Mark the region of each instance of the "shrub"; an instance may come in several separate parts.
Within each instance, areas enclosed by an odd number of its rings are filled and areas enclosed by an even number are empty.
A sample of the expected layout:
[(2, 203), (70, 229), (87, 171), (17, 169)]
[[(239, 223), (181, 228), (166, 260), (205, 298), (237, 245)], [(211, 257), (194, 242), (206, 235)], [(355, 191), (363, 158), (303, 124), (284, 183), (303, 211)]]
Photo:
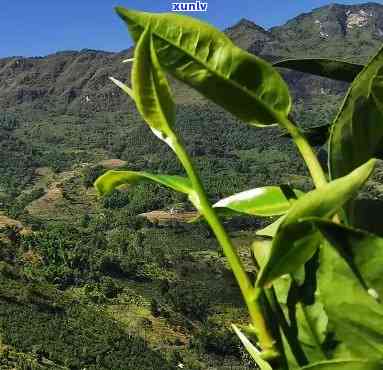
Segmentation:
[[(186, 195), (211, 228), (219, 242), (233, 272), (249, 312), (251, 323), (247, 329), (249, 339), (233, 324), (233, 329), (259, 368), (264, 370), (294, 368), (306, 369), (361, 368), (381, 369), (383, 352), (375, 349), (382, 347), (383, 307), (379, 299), (382, 276), (378, 267), (383, 255), (383, 240), (377, 235), (353, 228), (355, 219), (350, 204), (373, 172), (376, 162), (375, 157), (382, 158), (383, 128), (377, 123), (383, 120), (381, 84), (381, 72), (383, 68), (383, 49), (364, 67), (356, 64), (322, 59), (287, 60), (272, 65), (234, 45), (227, 36), (201, 21), (173, 14), (155, 14), (117, 8), (117, 12), (128, 25), (136, 44), (132, 70), (132, 89), (116, 79), (112, 80), (133, 99), (139, 112), (152, 131), (171, 148), (184, 168), (186, 177), (135, 171), (108, 172), (96, 181), (95, 186), (103, 196), (122, 184), (152, 183), (161, 185)], [(285, 135), (290, 136), (302, 157), (315, 188), (307, 194), (285, 185), (266, 186), (235, 194), (212, 205), (197, 169), (189, 155), (189, 150), (198, 155), (204, 154), (195, 143), (186, 146), (174, 128), (176, 109), (166, 72), (186, 83), (242, 121), (254, 126), (269, 126), (277, 123)], [(288, 87), (274, 66), (307, 72), (352, 83), (348, 95), (331, 126), (330, 138), (328, 127), (311, 128), (305, 132), (292, 120), (292, 99)], [(274, 223), (259, 231), (251, 249), (254, 269), (257, 273), (255, 284), (218, 216), (238, 213), (261, 217), (281, 216)], [(178, 283), (167, 292), (175, 308), (187, 315), (203, 321), (209, 310), (208, 300), (194, 292), (193, 286)], [(208, 186), (213, 187), (224, 197), (242, 185), (242, 177), (228, 171), (223, 178), (209, 179)], [(309, 139), (329, 143), (329, 174), (325, 175)], [(283, 159), (282, 153), (271, 149), (266, 154), (272, 163)], [(224, 347), (229, 338), (225, 332), (218, 331), (217, 339), (224, 338), (218, 347)], [(337, 349), (327, 340), (331, 335), (338, 339)], [(269, 167), (262, 170), (264, 181), (270, 178)], [(206, 330), (206, 345), (212, 345)], [(224, 153), (221, 147), (215, 155), (220, 156)], [(250, 341), (255, 339), (259, 349)], [(302, 161), (297, 160), (297, 166), (301, 167)], [(358, 337), (349, 334), (358, 331)]]
[(193, 340), (192, 345), (211, 353), (226, 356), (240, 356), (240, 344), (237, 337), (231, 327), (225, 323), (224, 319), (218, 316), (210, 316), (203, 324), (200, 330)]
[(182, 281), (173, 283), (167, 293), (167, 297), (173, 305), (175, 310), (181, 313), (190, 319), (203, 321), (208, 315), (211, 309), (210, 302), (210, 298), (206, 290), (198, 283), (187, 281)]
[(104, 167), (100, 165), (96, 166), (93, 166), (85, 167), (82, 172), (82, 177), (83, 185), (88, 188), (92, 186), (96, 179), (100, 176), (106, 171)]

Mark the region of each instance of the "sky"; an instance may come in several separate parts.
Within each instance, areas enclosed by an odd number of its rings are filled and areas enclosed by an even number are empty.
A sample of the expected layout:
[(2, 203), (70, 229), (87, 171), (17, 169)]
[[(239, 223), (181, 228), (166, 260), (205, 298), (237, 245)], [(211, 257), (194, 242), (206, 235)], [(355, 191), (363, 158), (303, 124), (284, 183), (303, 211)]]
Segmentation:
[[(118, 5), (133, 9), (156, 12), (170, 11), (172, 2), (180, 2), (181, 0), (0, 0), (0, 57), (13, 56), (44, 56), (62, 50), (80, 50), (85, 48), (112, 51), (118, 51), (129, 48), (132, 44), (125, 26), (112, 9)], [(242, 18), (246, 18), (266, 28), (282, 24), (299, 14), (331, 3), (356, 4), (362, 1), (320, 0), (201, 0), (208, 3), (208, 11), (204, 13), (187, 13), (196, 16), (211, 23), (221, 29), (233, 25)], [(383, 0), (374, 2), (383, 4)], [(183, 0), (188, 3), (194, 0)]]

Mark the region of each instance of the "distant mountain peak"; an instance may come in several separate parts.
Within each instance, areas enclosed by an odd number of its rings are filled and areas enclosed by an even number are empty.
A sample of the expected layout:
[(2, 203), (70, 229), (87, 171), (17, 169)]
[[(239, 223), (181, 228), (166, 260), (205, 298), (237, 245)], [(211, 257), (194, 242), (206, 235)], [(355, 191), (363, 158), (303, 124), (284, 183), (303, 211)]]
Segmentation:
[[(345, 58), (355, 62), (364, 63), (380, 48), (383, 41), (383, 5), (373, 2), (368, 2), (358, 5), (343, 5), (334, 3), (297, 16), (285, 24), (268, 30), (245, 18), (240, 19), (237, 23), (225, 30), (226, 35), (240, 48), (271, 61), (287, 58), (314, 57)], [(133, 55), (133, 47), (116, 53), (87, 49), (79, 51), (62, 51), (43, 57), (30, 58), (14, 57), (0, 59), (0, 111), (17, 105), (43, 106), (56, 99), (58, 108), (63, 106), (80, 111), (97, 107), (102, 110), (115, 109), (119, 108), (123, 98), (109, 82), (108, 76), (125, 76), (127, 67), (121, 61)], [(310, 83), (307, 89), (301, 85), (294, 90), (300, 93), (310, 94)]]
[(253, 52), (258, 53), (262, 50), (265, 43), (272, 40), (273, 37), (270, 32), (266, 30), (262, 27), (247, 19), (243, 18), (240, 21), (225, 30), (226, 35), (231, 38), (236, 45), (244, 49), (248, 50), (251, 48)]
[[(382, 42), (383, 36), (383, 5), (375, 2), (368, 2), (364, 3), (350, 5), (334, 3), (314, 9), (310, 12), (301, 14), (281, 26), (275, 27), (269, 30), (276, 39), (283, 44), (288, 45), (289, 50), (300, 49), (305, 44), (306, 53), (312, 54), (327, 53), (328, 47), (332, 48), (331, 53), (335, 56), (341, 57), (346, 54), (350, 57), (354, 56), (362, 59), (362, 55), (368, 55), (367, 51), (372, 45), (378, 45)], [(355, 44), (355, 51), (349, 48), (350, 44)], [(366, 40), (362, 44), (361, 40)], [(361, 52), (362, 48), (366, 50)]]
[[(315, 16), (326, 15), (330, 18), (332, 13), (341, 25), (343, 29), (344, 34), (354, 29), (369, 27), (375, 28), (375, 32), (381, 30), (383, 15), (383, 5), (373, 2), (349, 5), (343, 4), (333, 4), (313, 10), (312, 14)], [(317, 19), (316, 23), (320, 23)], [(378, 32), (379, 36), (380, 32)]]
[(356, 23), (359, 23), (358, 18), (360, 18), (362, 23), (369, 17), (376, 16), (375, 11), (379, 12), (383, 12), (383, 5), (378, 3), (372, 2), (366, 2), (368, 3), (354, 4), (349, 5), (347, 4), (342, 4), (334, 3), (314, 9), (309, 13), (303, 15), (308, 15), (312, 14), (315, 15), (319, 13), (334, 13), (341, 16), (345, 16), (347, 18), (351, 18), (351, 24), (352, 22), (352, 18), (356, 18)]
[(344, 10), (351, 9), (356, 9), (377, 8), (383, 8), (383, 5), (379, 3), (373, 2), (364, 2), (366, 3), (354, 4), (346, 4), (332, 3), (313, 9), (312, 13), (313, 12), (315, 12), (319, 10), (326, 10), (324, 9), (331, 10), (335, 10), (340, 9)]
[[(374, 16), (374, 10), (379, 12), (383, 12), (383, 4), (372, 2), (367, 2), (365, 3), (348, 5), (346, 4), (332, 3), (321, 7), (315, 8), (311, 11), (303, 13), (287, 21), (286, 25), (298, 21), (300, 21), (306, 18), (321, 15), (329, 15), (333, 14), (337, 16), (343, 16), (347, 17), (353, 14), (359, 14), (365, 17), (368, 16)], [(281, 26), (277, 26), (272, 28), (273, 29)]]
[(240, 21), (235, 24), (227, 29), (227, 31), (237, 29), (258, 31), (266, 34), (269, 32), (268, 31), (264, 29), (264, 28), (249, 20), (245, 18), (241, 18)]

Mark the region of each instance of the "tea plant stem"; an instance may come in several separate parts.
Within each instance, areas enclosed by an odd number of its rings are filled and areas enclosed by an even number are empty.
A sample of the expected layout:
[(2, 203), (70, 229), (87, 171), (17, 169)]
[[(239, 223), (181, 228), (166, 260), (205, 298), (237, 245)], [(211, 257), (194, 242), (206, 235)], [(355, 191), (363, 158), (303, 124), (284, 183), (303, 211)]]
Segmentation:
[(240, 288), (249, 312), (252, 323), (257, 335), (262, 350), (267, 351), (273, 350), (277, 354), (275, 347), (275, 341), (271, 335), (265, 321), (262, 310), (258, 302), (255, 298), (254, 288), (233, 244), (212, 207), (208, 199), (201, 180), (188, 154), (176, 136), (172, 140), (172, 146), (183, 166), (192, 184), (197, 196), (196, 201), (199, 209), (202, 213), (209, 224), (222, 248)]
[(300, 129), (288, 118), (282, 115), (276, 115), (278, 122), (288, 131), (301, 154), (307, 166), (315, 186), (318, 188), (326, 184), (327, 180), (324, 172), (311, 146), (307, 141)]

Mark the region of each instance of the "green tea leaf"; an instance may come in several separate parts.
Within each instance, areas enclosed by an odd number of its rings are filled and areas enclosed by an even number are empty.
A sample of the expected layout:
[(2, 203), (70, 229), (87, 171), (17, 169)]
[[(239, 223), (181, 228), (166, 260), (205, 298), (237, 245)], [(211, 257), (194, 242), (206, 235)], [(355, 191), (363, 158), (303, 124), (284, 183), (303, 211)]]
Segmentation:
[(244, 346), (259, 368), (261, 370), (273, 370), (269, 363), (262, 359), (261, 354), (261, 353), (248, 339), (238, 328), (237, 326), (233, 324), (232, 327)]
[(134, 41), (139, 44), (142, 33), (149, 25), (153, 35), (154, 45), (160, 64), (175, 77), (189, 85), (245, 122), (261, 125), (268, 125), (276, 123), (276, 114), (287, 117), (291, 107), (291, 98), (286, 84), (276, 70), (267, 62), (235, 46), (227, 36), (208, 24), (193, 18), (173, 13), (147, 13), (117, 7), (116, 11), (127, 24)]
[(340, 255), (345, 259), (356, 276), (370, 289), (370, 293), (383, 297), (383, 277), (382, 273), (383, 259), (383, 238), (364, 231), (355, 229), (329, 221), (317, 219), (307, 220), (313, 222), (327, 240), (332, 245), (337, 249)]
[(336, 359), (334, 360), (324, 361), (308, 365), (299, 370), (382, 370), (383, 363), (379, 361), (374, 361), (366, 359)]
[(160, 184), (179, 192), (187, 194), (190, 196), (194, 196), (194, 191), (190, 182), (188, 179), (180, 176), (172, 175), (156, 175), (145, 172), (131, 171), (120, 171), (110, 170), (96, 180), (95, 187), (100, 195), (105, 195), (117, 188), (123, 185), (135, 185), (144, 182), (152, 182)]
[(169, 84), (159, 65), (156, 53), (153, 47), (153, 43), (149, 25), (141, 36), (135, 49), (133, 66), (132, 71), (132, 83), (136, 105), (139, 112), (155, 134), (161, 139), (168, 143), (168, 145), (172, 147), (173, 132), (172, 127), (175, 121), (175, 105), (172, 96)]
[(352, 82), (363, 69), (365, 65), (356, 64), (338, 60), (334, 60), (322, 58), (305, 58), (301, 59), (288, 59), (273, 63), (273, 66), (285, 68), (315, 75), (348, 82)]
[(266, 217), (269, 216), (283, 215), (290, 209), (295, 199), (305, 194), (301, 191), (293, 189), (287, 186), (267, 186), (265, 187), (257, 188), (232, 195), (232, 196), (223, 199), (213, 205), (214, 208), (225, 208), (240, 213)]
[(377, 360), (383, 360), (383, 306), (376, 301), (364, 288), (360, 283), (347, 263), (336, 250), (336, 249), (324, 242), (320, 250), (320, 265), (318, 275), (318, 283), (321, 301), (329, 318), (329, 324), (335, 332), (336, 338), (345, 344), (353, 357)]
[(371, 158), (382, 158), (383, 150), (383, 48), (378, 53), (368, 64), (351, 85), (346, 98), (332, 126), (329, 145), (329, 163), (331, 178), (334, 179), (345, 175), (367, 161)]
[[(280, 186), (267, 186), (253, 189), (238, 193), (223, 199), (214, 204), (213, 206), (220, 217), (232, 217), (239, 214), (245, 214), (263, 217), (268, 217), (286, 214), (295, 200), (304, 194), (302, 191), (293, 189), (286, 185)], [(202, 220), (203, 216), (199, 215), (192, 221), (197, 221)], [(265, 230), (266, 234), (269, 231)]]
[(313, 226), (307, 223), (296, 222), (285, 226), (281, 225), (274, 239), (269, 261), (265, 266), (263, 270), (261, 270), (257, 281), (257, 285), (268, 286), (275, 279), (285, 274), (289, 273), (293, 274), (311, 258), (320, 244), (322, 237)]
[(271, 253), (268, 262), (261, 271), (257, 280), (257, 285), (264, 286), (269, 284), (276, 278), (285, 274), (294, 272), (307, 261), (314, 253), (322, 239), (321, 235), (312, 224), (305, 222), (300, 222), (303, 218), (312, 217), (327, 218), (332, 216), (348, 201), (355, 196), (368, 178), (373, 170), (375, 165), (375, 160), (371, 160), (346, 176), (331, 182), (322, 187), (308, 193), (295, 202), (279, 227), (273, 242)]

